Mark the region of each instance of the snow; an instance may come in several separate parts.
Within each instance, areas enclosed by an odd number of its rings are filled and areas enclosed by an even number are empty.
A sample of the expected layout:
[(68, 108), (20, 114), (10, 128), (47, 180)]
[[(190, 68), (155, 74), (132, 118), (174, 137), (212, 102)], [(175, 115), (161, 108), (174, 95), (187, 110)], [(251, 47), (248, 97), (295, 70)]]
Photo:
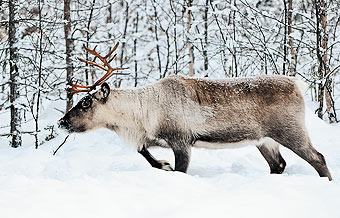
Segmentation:
[[(281, 152), (287, 163), (286, 171), (281, 175), (270, 175), (267, 164), (256, 148), (252, 146), (236, 149), (212, 150), (193, 148), (191, 162), (188, 173), (168, 172), (152, 168), (142, 156), (128, 146), (123, 145), (117, 136), (109, 130), (101, 129), (87, 133), (71, 135), (54, 157), (53, 152), (62, 142), (66, 135), (60, 131), (57, 138), (45, 143), (38, 149), (34, 149), (33, 143), (16, 149), (8, 147), (7, 141), (2, 138), (0, 142), (0, 205), (1, 217), (8, 218), (32, 217), (36, 218), (101, 217), (177, 217), (291, 217), (323, 217), (332, 218), (340, 217), (340, 126), (327, 124), (316, 117), (307, 107), (306, 122), (314, 147), (324, 155), (334, 180), (330, 182), (325, 178), (320, 178), (311, 166), (287, 149), (282, 148)], [(149, 150), (156, 158), (168, 160), (174, 165), (172, 150), (161, 148)], [(43, 123), (51, 123), (57, 121), (58, 113), (47, 106), (45, 114), (42, 114)]]

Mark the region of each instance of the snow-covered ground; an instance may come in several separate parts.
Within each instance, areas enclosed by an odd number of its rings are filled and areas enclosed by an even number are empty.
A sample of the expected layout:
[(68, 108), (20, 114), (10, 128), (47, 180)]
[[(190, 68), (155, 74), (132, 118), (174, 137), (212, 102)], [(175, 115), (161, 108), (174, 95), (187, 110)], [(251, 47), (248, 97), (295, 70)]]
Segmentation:
[[(62, 142), (66, 135), (61, 133), (57, 138), (42, 145), (38, 150), (34, 149), (33, 143), (14, 149), (8, 147), (6, 139), (0, 137), (0, 218), (7, 218), (54, 218), (64, 218), (149, 217), (251, 217), (290, 218), (295, 217), (340, 218), (340, 126), (327, 124), (316, 117), (311, 110), (307, 109), (306, 122), (313, 144), (325, 157), (334, 180), (330, 182), (325, 178), (320, 178), (312, 167), (287, 149), (281, 148), (282, 154), (288, 164), (283, 175), (270, 175), (267, 164), (256, 148), (251, 146), (238, 149), (210, 150), (194, 148), (188, 174), (176, 172), (168, 172), (152, 168), (142, 156), (127, 146), (123, 145), (116, 135), (108, 130), (102, 129), (84, 134), (72, 134), (54, 157), (52, 153)], [(158, 148), (149, 150), (159, 159), (169, 160), (173, 166), (174, 160), (171, 150)], [(55, 122), (61, 114), (47, 107), (42, 117), (42, 125)]]

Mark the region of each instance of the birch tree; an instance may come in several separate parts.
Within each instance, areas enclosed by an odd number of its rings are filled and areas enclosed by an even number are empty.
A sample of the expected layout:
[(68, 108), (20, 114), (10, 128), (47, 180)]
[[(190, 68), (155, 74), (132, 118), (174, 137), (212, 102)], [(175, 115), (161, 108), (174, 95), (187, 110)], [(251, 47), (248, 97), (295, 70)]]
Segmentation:
[(191, 31), (192, 19), (192, 15), (191, 11), (192, 3), (193, 0), (187, 0), (187, 43), (189, 58), (189, 76), (193, 76), (195, 75), (194, 66), (194, 48), (192, 42), (191, 43), (192, 38)]
[(17, 7), (18, 2), (14, 0), (9, 0), (9, 23), (8, 34), (9, 54), (10, 76), (9, 85), (10, 83), (10, 110), (11, 114), (10, 129), (10, 133), (12, 137), (11, 146), (15, 148), (21, 146), (22, 142), (21, 135), (21, 114), (20, 103), (18, 100), (20, 95), (19, 88), (19, 83), (20, 79), (19, 74), (19, 70), (17, 65), (19, 61), (18, 50), (18, 37), (17, 33), (18, 15)]
[[(66, 59), (65, 57), (66, 67), (66, 79), (67, 83), (70, 83), (73, 77), (73, 69), (72, 58), (73, 42), (71, 32), (71, 0), (64, 0), (64, 27), (65, 47), (65, 51)], [(73, 102), (72, 96), (67, 96), (66, 108), (66, 112), (67, 111), (72, 108)]]
[(314, 1), (316, 13), (316, 44), (317, 44), (316, 48), (317, 56), (319, 64), (318, 71), (319, 82), (318, 87), (318, 96), (319, 108), (317, 109), (318, 117), (322, 119), (323, 115), (324, 101), (326, 102), (326, 109), (328, 116), (329, 122), (331, 123), (335, 121), (335, 117), (333, 103), (331, 100), (331, 85), (329, 74), (330, 73), (327, 58), (328, 33), (327, 28), (327, 15), (326, 0), (316, 0)]

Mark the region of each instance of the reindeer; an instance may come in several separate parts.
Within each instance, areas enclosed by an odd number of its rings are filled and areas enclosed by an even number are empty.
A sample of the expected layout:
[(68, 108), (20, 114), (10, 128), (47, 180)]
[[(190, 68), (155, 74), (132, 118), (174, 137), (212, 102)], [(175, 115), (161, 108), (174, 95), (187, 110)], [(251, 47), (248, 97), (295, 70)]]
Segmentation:
[[(280, 174), (284, 171), (286, 163), (279, 151), (279, 144), (291, 150), (311, 165), (321, 177), (327, 177), (332, 180), (324, 158), (312, 145), (306, 129), (304, 119), (305, 115), (304, 111), (305, 107), (303, 96), (305, 84), (296, 78), (276, 75), (268, 76), (259, 76), (248, 78), (238, 78), (218, 80), (202, 78), (188, 78), (180, 76), (170, 76), (143, 87), (127, 89), (111, 89), (105, 81), (114, 74), (122, 74), (115, 71), (123, 68), (112, 68), (107, 58), (111, 55), (118, 46), (118, 43), (106, 56), (102, 56), (96, 52), (96, 47), (92, 50), (84, 46), (85, 50), (103, 62), (104, 66), (93, 61), (79, 59), (84, 62), (98, 67), (108, 72), (92, 86), (82, 86), (73, 84), (69, 91), (71, 95), (78, 92), (89, 92), (85, 97), (59, 120), (59, 126), (70, 132), (84, 132), (99, 128), (107, 128), (115, 132), (127, 143), (134, 146), (141, 155), (155, 168), (166, 170), (174, 170), (168, 162), (155, 159), (147, 149), (154, 146), (169, 148), (173, 150), (175, 158), (175, 171), (187, 172), (190, 160), (191, 147), (197, 147), (215, 149), (252, 145), (256, 146), (269, 165), (270, 173)], [(94, 93), (90, 92), (101, 85), (100, 89)]]

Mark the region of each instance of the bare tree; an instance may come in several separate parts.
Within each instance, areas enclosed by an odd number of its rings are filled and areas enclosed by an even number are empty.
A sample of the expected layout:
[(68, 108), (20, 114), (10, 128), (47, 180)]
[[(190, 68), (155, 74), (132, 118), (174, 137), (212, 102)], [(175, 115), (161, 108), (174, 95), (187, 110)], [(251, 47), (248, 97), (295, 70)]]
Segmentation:
[(129, 3), (127, 2), (126, 1), (125, 17), (125, 21), (123, 33), (122, 37), (123, 41), (121, 49), (120, 62), (120, 67), (122, 67), (124, 63), (124, 51), (126, 44), (126, 40), (125, 42), (126, 38), (127, 30), (129, 18)]
[(292, 16), (293, 4), (292, 0), (288, 0), (288, 12), (287, 16), (288, 30), (288, 36), (289, 40), (288, 42), (290, 51), (289, 56), (289, 75), (291, 76), (295, 76), (296, 74), (296, 55), (294, 45), (294, 40), (292, 34), (293, 34), (292, 21), (293, 21)]
[(288, 53), (288, 47), (287, 43), (288, 33), (288, 11), (287, 0), (283, 0), (284, 8), (284, 27), (283, 50), (283, 63), (282, 67), (283, 71), (283, 75), (286, 75), (287, 73), (286, 66), (288, 62), (288, 57), (287, 59)]
[(9, 80), (10, 88), (10, 110), (11, 114), (10, 129), (10, 133), (12, 137), (11, 146), (15, 148), (21, 146), (22, 142), (21, 135), (21, 115), (20, 102), (18, 101), (20, 93), (19, 92), (19, 81), (20, 79), (19, 74), (19, 70), (17, 65), (19, 61), (18, 52), (18, 44), (17, 27), (18, 21), (17, 14), (18, 16), (17, 6), (18, 2), (14, 0), (10, 0), (9, 3), (9, 26), (8, 33), (9, 51), (10, 55), (9, 59), (10, 67), (10, 82)]
[(234, 0), (233, 3), (234, 9), (232, 11), (232, 24), (233, 32), (232, 36), (233, 40), (232, 57), (233, 55), (232, 64), (232, 76), (238, 77), (238, 69), (236, 55), (236, 45), (235, 47), (236, 39), (236, 10), (235, 12), (236, 6), (236, 0)]
[[(71, 8), (70, 10), (71, 4), (71, 0), (64, 0), (64, 18), (65, 22), (64, 27), (65, 47), (66, 63), (66, 79), (67, 83), (70, 83), (73, 77), (72, 53), (73, 47), (73, 42), (71, 32)], [(67, 96), (66, 111), (67, 111), (72, 108), (73, 102), (73, 100), (71, 95)]]
[(208, 20), (209, 4), (209, 0), (206, 0), (205, 4), (204, 15), (204, 41), (203, 50), (204, 66), (204, 70), (208, 71), (208, 63), (209, 65), (208, 58), (207, 50), (208, 48)]
[(192, 3), (193, 0), (187, 0), (187, 36), (187, 44), (189, 55), (189, 76), (193, 76), (195, 75), (194, 66), (194, 49), (193, 45), (191, 41), (191, 33), (190, 33), (192, 22), (192, 15), (191, 11)]
[(171, 0), (169, 1), (171, 10), (173, 14), (174, 19), (173, 36), (174, 45), (175, 59), (175, 74), (178, 74), (178, 65), (179, 57), (178, 50), (177, 33), (177, 13), (176, 6), (175, 8), (173, 1), (175, 0)]
[(161, 80), (162, 76), (162, 65), (160, 53), (160, 47), (159, 43), (158, 28), (157, 20), (158, 16), (157, 11), (156, 4), (155, 0), (153, 1), (154, 17), (154, 32), (156, 43), (156, 48), (158, 63), (159, 77)]
[(39, 19), (39, 59), (38, 80), (37, 97), (36, 108), (36, 112), (35, 116), (33, 115), (35, 122), (35, 148), (37, 149), (39, 145), (39, 139), (38, 135), (39, 129), (39, 118), (40, 108), (41, 92), (41, 88), (42, 74), (43, 54), (43, 38), (42, 19), (42, 9), (41, 0), (38, 0), (38, 4), (39, 14), (38, 13)]
[(315, 0), (316, 20), (316, 31), (317, 55), (319, 64), (318, 71), (319, 80), (318, 91), (318, 97), (319, 107), (317, 110), (319, 118), (323, 119), (323, 114), (324, 100), (326, 100), (326, 110), (328, 114), (328, 118), (330, 123), (335, 122), (335, 115), (333, 109), (333, 103), (331, 100), (331, 84), (329, 75), (329, 68), (327, 60), (327, 45), (328, 40), (326, 4), (325, 0)]
[[(292, 0), (283, 0), (284, 6), (284, 50), (283, 73), (284, 75), (288, 75), (295, 76), (296, 68), (296, 57), (294, 45), (294, 40), (292, 34), (293, 34), (292, 21), (292, 16), (293, 4)], [(287, 72), (286, 65), (288, 65), (288, 70)]]
[[(86, 47), (89, 47), (90, 39), (92, 34), (91, 34), (90, 30), (91, 24), (93, 17), (94, 7), (96, 0), (92, 0), (92, 2), (89, 15), (88, 18), (87, 26), (86, 31)], [(85, 81), (88, 86), (89, 83), (89, 68), (88, 70), (89, 65), (86, 63), (85, 76)], [(94, 80), (94, 76), (93, 73), (95, 71), (92, 71), (92, 80)], [(89, 57), (88, 53), (86, 53), (86, 59), (90, 58)], [(109, 13), (110, 15), (112, 14), (110, 13)], [(111, 10), (110, 11), (111, 13)]]
[(138, 27), (139, 15), (137, 11), (135, 26), (135, 30), (134, 45), (133, 49), (134, 57), (134, 69), (135, 73), (134, 78), (134, 86), (136, 87), (138, 83), (138, 69), (137, 52), (137, 39)]

